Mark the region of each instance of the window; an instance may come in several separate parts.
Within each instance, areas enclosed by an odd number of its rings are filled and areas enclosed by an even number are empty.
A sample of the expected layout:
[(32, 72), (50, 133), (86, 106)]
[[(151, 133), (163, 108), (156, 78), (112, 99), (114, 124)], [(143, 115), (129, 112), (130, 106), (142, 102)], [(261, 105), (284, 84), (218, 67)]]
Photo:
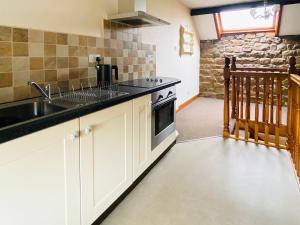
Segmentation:
[[(278, 33), (280, 19), (281, 9), (276, 12), (271, 14), (270, 16), (265, 18), (261, 17), (254, 18), (251, 14), (251, 9), (241, 9), (243, 10), (226, 11), (214, 14), (217, 31), (219, 38), (222, 34), (235, 33), (255, 32), (266, 31), (275, 32), (277, 35)], [(264, 15), (265, 11), (272, 12), (274, 6), (267, 6), (266, 8), (262, 7), (255, 8), (256, 15)]]

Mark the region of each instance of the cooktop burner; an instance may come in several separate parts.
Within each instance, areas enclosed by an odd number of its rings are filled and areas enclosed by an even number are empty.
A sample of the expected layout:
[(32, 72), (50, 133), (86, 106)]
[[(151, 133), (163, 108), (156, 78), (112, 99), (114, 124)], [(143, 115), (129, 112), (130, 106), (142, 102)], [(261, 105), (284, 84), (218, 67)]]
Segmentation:
[(156, 87), (169, 83), (173, 81), (169, 78), (165, 77), (155, 77), (153, 78), (149, 77), (147, 78), (146, 78), (130, 80), (120, 83), (119, 85), (135, 87), (147, 88), (151, 88)]

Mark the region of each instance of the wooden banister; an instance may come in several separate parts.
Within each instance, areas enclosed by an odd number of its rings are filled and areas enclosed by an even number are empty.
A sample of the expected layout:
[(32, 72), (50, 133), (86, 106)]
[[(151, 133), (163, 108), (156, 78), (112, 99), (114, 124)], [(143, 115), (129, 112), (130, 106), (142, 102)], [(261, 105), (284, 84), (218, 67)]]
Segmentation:
[(230, 59), (226, 57), (225, 57), (224, 76), (224, 124), (223, 135), (224, 137), (228, 137), (230, 136), (229, 123), (229, 104), (230, 82)]
[[(236, 106), (236, 93), (235, 95), (236, 91), (236, 78), (233, 74), (232, 76), (232, 86), (231, 103), (231, 118), (233, 119), (235, 118)], [(236, 57), (232, 57), (231, 71), (235, 71), (236, 69)]]
[[(296, 58), (292, 56), (289, 60), (289, 69), (279, 68), (237, 68), (236, 63), (236, 59), (234, 56), (230, 67), (230, 59), (225, 57), (224, 76), (225, 95), (224, 100), (224, 129), (223, 133), (224, 137), (230, 137), (238, 140), (242, 140), (256, 143), (278, 148), (288, 149), (291, 153), (298, 175), (300, 177), (300, 72), (296, 67)], [(287, 121), (283, 121), (283, 85), (287, 80), (289, 85), (288, 90)], [(229, 125), (230, 105), (230, 96), (231, 98), (231, 118), (235, 119), (234, 135), (230, 135)], [(251, 118), (251, 101), (253, 97), (255, 109), (254, 118)], [(231, 97), (230, 94), (230, 86), (231, 84)]]

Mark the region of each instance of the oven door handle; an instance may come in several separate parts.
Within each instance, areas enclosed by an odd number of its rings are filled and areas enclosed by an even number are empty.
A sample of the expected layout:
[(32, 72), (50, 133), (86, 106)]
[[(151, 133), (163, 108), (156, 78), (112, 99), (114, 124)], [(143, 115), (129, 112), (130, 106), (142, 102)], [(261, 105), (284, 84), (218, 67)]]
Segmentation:
[(153, 104), (152, 109), (152, 110), (156, 110), (167, 104), (171, 102), (173, 102), (177, 100), (177, 97), (174, 97), (170, 99), (167, 99), (157, 104)]

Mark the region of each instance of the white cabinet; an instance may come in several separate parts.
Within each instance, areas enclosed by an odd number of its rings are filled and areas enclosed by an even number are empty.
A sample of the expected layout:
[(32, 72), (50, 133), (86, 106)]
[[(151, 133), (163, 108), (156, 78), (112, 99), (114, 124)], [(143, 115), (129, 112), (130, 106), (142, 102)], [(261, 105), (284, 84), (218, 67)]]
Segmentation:
[(151, 146), (151, 95), (147, 95), (133, 100), (133, 176), (134, 180), (138, 178), (147, 168), (150, 164)]
[(132, 100), (80, 118), (81, 135), (80, 144), (80, 160), (81, 182), (81, 195), (82, 225), (90, 225), (131, 185), (132, 181)]
[(7, 225), (80, 225), (80, 189), (79, 164), (79, 139), (74, 136), (70, 136), (79, 130), (79, 120), (77, 119), (13, 140), (0, 145), (0, 223)]
[(7, 225), (91, 225), (149, 166), (153, 161), (153, 154), (151, 150), (151, 94), (82, 117), (20, 138), (0, 144), (0, 223)]

